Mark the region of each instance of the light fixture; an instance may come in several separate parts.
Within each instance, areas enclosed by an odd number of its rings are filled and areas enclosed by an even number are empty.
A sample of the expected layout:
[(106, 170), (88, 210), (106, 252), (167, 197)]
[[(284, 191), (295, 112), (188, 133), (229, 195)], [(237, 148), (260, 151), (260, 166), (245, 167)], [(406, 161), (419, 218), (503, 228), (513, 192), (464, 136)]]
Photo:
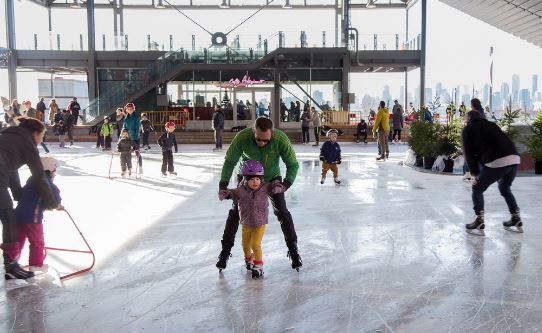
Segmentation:
[(290, 3), (290, 0), (286, 0), (284, 5), (283, 6), (284, 9), (291, 9), (292, 7)]
[(81, 8), (81, 5), (79, 4), (79, 0), (73, 0), (73, 2), (70, 6), (70, 8)]
[(375, 0), (367, 0), (366, 8), (371, 9), (372, 9), (376, 8), (375, 2), (377, 1)]
[(163, 0), (158, 0), (156, 5), (155, 8), (162, 9), (166, 8), (165, 7), (163, 3)]
[(224, 0), (221, 2), (223, 3), (219, 5), (219, 8), (225, 9), (230, 8), (229, 3), (228, 5), (228, 0)]

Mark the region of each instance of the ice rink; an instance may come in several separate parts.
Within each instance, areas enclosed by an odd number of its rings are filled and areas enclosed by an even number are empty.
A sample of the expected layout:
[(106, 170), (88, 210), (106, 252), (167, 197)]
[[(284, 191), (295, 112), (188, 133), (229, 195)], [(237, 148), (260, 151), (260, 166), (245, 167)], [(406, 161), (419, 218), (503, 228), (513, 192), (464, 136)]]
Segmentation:
[[(119, 157), (113, 160), (113, 180), (107, 178), (111, 154), (94, 149), (89, 142), (62, 150), (53, 147), (52, 155), (63, 161), (56, 180), (65, 205), (96, 253), (96, 267), (89, 273), (61, 282), (57, 275), (90, 263), (86, 255), (51, 253), (48, 257), (49, 271), (23, 286), (3, 282), (0, 297), (0, 332), (307, 332), (542, 332), (542, 235), (540, 194), (542, 178), (523, 175), (517, 178), (512, 188), (522, 210), (525, 234), (505, 232), (500, 223), (510, 217), (495, 185), (486, 192), (486, 238), (465, 234), (464, 224), (473, 220), (469, 185), (459, 177), (416, 172), (400, 164), (407, 146), (391, 146), (391, 159), (383, 164), (375, 161), (375, 145), (342, 144), (343, 159), (340, 169), (343, 185), (335, 187), (330, 174), (325, 185), (320, 185), (319, 149), (295, 144), (300, 168), (295, 184), (285, 195), (297, 229), (299, 248), (304, 264), (299, 273), (290, 268), (283, 236), (276, 218), (272, 215), (263, 243), (265, 277), (254, 281), (245, 270), (239, 234), (227, 269), (220, 274), (214, 265), (220, 250), (220, 241), (230, 202), (218, 202), (216, 194), (224, 153), (213, 153), (210, 145), (180, 145), (180, 153), (175, 155), (176, 178), (162, 178), (160, 174), (161, 155), (157, 149), (144, 154), (144, 177), (140, 180), (119, 178)], [(47, 212), (44, 221), (47, 245), (85, 248), (64, 212)], [(23, 181), (29, 173), (21, 170)], [(27, 253), (20, 262), (27, 263)]]

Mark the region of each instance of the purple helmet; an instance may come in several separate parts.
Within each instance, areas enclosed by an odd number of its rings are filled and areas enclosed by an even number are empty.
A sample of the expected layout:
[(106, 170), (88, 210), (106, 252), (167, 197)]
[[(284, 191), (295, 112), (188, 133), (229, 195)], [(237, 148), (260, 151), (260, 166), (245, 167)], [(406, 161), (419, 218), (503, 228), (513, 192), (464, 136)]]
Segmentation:
[(264, 168), (260, 161), (254, 160), (247, 160), (243, 165), (241, 171), (243, 177), (252, 176), (264, 176)]

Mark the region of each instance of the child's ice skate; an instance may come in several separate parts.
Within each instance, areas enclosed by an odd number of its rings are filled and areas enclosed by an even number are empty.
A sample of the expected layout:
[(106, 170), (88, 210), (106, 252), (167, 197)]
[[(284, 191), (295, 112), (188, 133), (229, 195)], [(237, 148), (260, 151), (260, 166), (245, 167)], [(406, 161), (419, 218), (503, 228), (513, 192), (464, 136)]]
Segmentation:
[(474, 235), (481, 236), (485, 236), (485, 230), (484, 232), (485, 227), (483, 211), (481, 214), (477, 215), (475, 221), (469, 224), (465, 225), (467, 233)]
[(177, 172), (173, 171), (172, 171), (168, 173), (170, 174), (168, 175), (173, 176), (177, 176)]
[(124, 178), (126, 177), (126, 173), (124, 172), (125, 171), (121, 172), (121, 177)]
[(325, 181), (325, 177), (322, 177), (320, 181), (320, 184), (324, 184)]
[(131, 169), (128, 169), (128, 177), (131, 177)]
[(164, 171), (162, 174), (162, 178), (166, 178), (167, 176), (167, 175)]
[(252, 274), (252, 278), (256, 279), (262, 277), (263, 277), (264, 274), (263, 269), (263, 265), (259, 264), (257, 264), (253, 266), (251, 270)]
[(341, 180), (337, 177), (336, 178), (335, 176), (334, 181), (336, 185), (340, 185), (341, 184)]
[(518, 233), (523, 233), (521, 217), (520, 216), (519, 211), (515, 212), (517, 213), (512, 214), (511, 218), (509, 221), (503, 222), (503, 226), (505, 230)]
[(245, 257), (245, 264), (247, 271), (251, 271), (253, 269), (254, 265), (254, 261), (252, 256), (250, 257)]

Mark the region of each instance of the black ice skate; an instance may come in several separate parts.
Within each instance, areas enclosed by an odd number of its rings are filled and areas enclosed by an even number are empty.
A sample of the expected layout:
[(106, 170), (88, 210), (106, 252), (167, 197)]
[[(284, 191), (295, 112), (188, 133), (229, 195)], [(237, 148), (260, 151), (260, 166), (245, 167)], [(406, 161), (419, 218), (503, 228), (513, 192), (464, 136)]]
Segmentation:
[(252, 256), (248, 258), (246, 256), (245, 258), (245, 263), (247, 271), (251, 271), (254, 266), (254, 260)]
[(503, 222), (503, 226), (505, 230), (513, 232), (522, 233), (523, 233), (521, 217), (520, 218), (519, 212), (512, 214), (511, 218), (509, 221)]
[(320, 184), (324, 184), (325, 181), (325, 177), (322, 177), (320, 181)]
[(341, 183), (340, 179), (338, 178), (334, 178), (334, 181), (336, 185), (340, 185)]
[(251, 270), (252, 274), (252, 278), (256, 279), (262, 277), (263, 277), (264, 272), (263, 271), (263, 266), (259, 264), (256, 265), (255, 264)]
[(385, 161), (385, 157), (386, 156), (382, 155), (378, 157), (377, 156), (376, 161)]
[(481, 236), (485, 236), (485, 233), (484, 228), (485, 230), (484, 215), (482, 214), (478, 215), (477, 214), (475, 221), (469, 224), (465, 225), (467, 233), (474, 235)]
[(302, 262), (301, 258), (299, 254), (298, 249), (296, 244), (293, 244), (293, 246), (289, 247), (289, 251), (287, 253), (287, 257), (290, 259), (291, 263), (291, 267), (299, 272), (299, 268), (303, 265)]
[(26, 279), (34, 277), (34, 273), (29, 271), (23, 270), (17, 262), (13, 262), (5, 264), (5, 280), (18, 279)]
[(232, 256), (229, 250), (227, 251), (223, 249), (219, 255), (216, 265), (216, 266), (219, 270), (219, 272), (226, 268), (228, 260)]
[(169, 175), (172, 176), (177, 176), (177, 172), (171, 171), (173, 172), (169, 172)]

